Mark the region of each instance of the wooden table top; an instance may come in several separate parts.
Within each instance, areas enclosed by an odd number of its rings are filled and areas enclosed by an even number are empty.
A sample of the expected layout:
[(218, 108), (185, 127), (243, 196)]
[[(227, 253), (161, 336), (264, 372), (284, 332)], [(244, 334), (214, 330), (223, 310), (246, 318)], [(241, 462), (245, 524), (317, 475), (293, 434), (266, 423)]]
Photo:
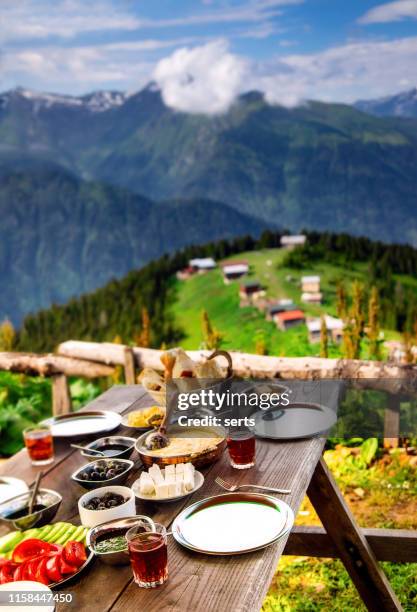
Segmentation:
[[(169, 579), (163, 586), (155, 589), (141, 589), (133, 582), (131, 568), (127, 566), (109, 566), (95, 560), (79, 579), (62, 591), (74, 594), (72, 604), (59, 604), (56, 610), (97, 610), (159, 612), (211, 611), (256, 612), (261, 606), (286, 543), (287, 537), (267, 548), (253, 553), (229, 557), (216, 557), (194, 553), (178, 545), (173, 538), (169, 538), (168, 549)], [(324, 447), (324, 440), (318, 438), (288, 443), (257, 440), (256, 466), (249, 470), (237, 471), (230, 467), (226, 453), (217, 463), (203, 470), (205, 481), (203, 487), (190, 497), (168, 504), (137, 501), (137, 512), (149, 516), (168, 527), (181, 510), (195, 501), (222, 491), (214, 481), (218, 475), (231, 482), (263, 484), (292, 490), (292, 494), (282, 497), (296, 513), (305, 494)], [(59, 491), (63, 496), (63, 502), (55, 520), (79, 523), (77, 501), (84, 490), (70, 480), (70, 474), (86, 462), (84, 457), (65, 442), (57, 442), (56, 447), (56, 459), (46, 470), (42, 485)], [(105, 409), (125, 413), (151, 403), (150, 398), (141, 386), (114, 386), (88, 405), (85, 409)], [(20, 477), (30, 484), (34, 479), (38, 470), (31, 465), (24, 449), (0, 466), (0, 475)], [(131, 435), (131, 430), (120, 428), (121, 434)], [(138, 477), (138, 470), (134, 470), (131, 483)]]

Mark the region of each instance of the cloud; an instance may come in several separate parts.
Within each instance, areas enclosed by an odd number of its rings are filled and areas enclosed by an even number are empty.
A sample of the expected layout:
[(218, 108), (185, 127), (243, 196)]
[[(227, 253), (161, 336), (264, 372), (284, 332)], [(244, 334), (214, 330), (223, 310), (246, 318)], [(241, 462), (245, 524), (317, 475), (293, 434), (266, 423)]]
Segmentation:
[(0, 7), (0, 20), (6, 27), (1, 27), (0, 40), (5, 41), (32, 39), (44, 39), (52, 36), (57, 37), (69, 38), (81, 33), (102, 31), (101, 32), (122, 30), (126, 31), (138, 29), (141, 25), (140, 19), (118, 7), (110, 0), (91, 0), (87, 2), (80, 0), (56, 0), (52, 2), (48, 0), (1, 0)]
[(87, 32), (131, 31), (149, 28), (167, 28), (201, 26), (213, 24), (266, 22), (281, 13), (281, 7), (303, 3), (304, 0), (251, 0), (245, 3), (214, 10), (212, 6), (202, 7), (194, 13), (179, 15), (178, 17), (154, 19), (138, 16), (119, 0), (44, 0), (0, 0), (0, 21), (8, 27), (2, 27), (0, 38), (3, 42), (30, 39), (44, 39), (52, 37), (70, 38)]
[(176, 51), (170, 56), (159, 61), (153, 73), (153, 77), (160, 87), (164, 101), (167, 105), (184, 112), (213, 114), (226, 111), (241, 89), (247, 69), (247, 61), (229, 52), (227, 42), (219, 40), (194, 48), (183, 48)]
[(265, 92), (268, 101), (292, 106), (308, 99), (345, 102), (349, 103), (361, 98), (372, 98), (397, 93), (411, 77), (416, 85), (415, 68), (417, 57), (417, 36), (381, 42), (353, 42), (313, 54), (286, 55), (267, 65), (259, 67), (254, 79), (258, 88)]
[(390, 22), (401, 21), (407, 19), (417, 19), (417, 0), (399, 0), (397, 1), (391, 2), (384, 4), (378, 5), (365, 13), (358, 21), (361, 24), (386, 23)]
[(267, 62), (254, 62), (231, 53), (225, 41), (219, 41), (198, 47), (180, 49), (158, 63), (153, 76), (160, 86), (165, 103), (169, 106), (185, 112), (216, 113), (225, 112), (238, 94), (253, 89), (263, 91), (268, 102), (292, 107), (311, 99), (351, 103), (360, 98), (378, 97), (395, 93), (402, 89), (414, 74), (417, 56), (417, 36), (392, 41), (376, 42), (353, 42), (313, 54), (300, 54), (284, 55)]

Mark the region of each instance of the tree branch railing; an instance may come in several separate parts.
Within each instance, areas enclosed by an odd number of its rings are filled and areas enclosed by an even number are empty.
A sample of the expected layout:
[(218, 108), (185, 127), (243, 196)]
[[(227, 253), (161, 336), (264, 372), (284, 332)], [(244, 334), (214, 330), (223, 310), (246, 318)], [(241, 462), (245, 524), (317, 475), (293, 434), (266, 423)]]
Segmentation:
[(23, 374), (30, 376), (39, 376), (52, 378), (52, 410), (54, 415), (60, 414), (71, 411), (71, 400), (68, 382), (68, 377), (81, 377), (91, 379), (111, 376), (114, 372), (114, 366), (97, 362), (79, 359), (73, 357), (50, 354), (41, 355), (29, 353), (0, 352), (0, 370)]

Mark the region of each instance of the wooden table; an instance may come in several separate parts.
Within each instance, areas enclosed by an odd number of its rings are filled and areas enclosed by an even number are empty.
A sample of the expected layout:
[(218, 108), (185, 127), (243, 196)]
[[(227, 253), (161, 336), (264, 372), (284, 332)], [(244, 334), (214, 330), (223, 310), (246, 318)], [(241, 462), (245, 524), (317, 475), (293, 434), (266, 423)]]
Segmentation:
[[(58, 605), (57, 610), (133, 611), (208, 612), (256, 612), (260, 609), (280, 557), (284, 551), (287, 538), (265, 549), (249, 554), (230, 557), (212, 557), (194, 553), (179, 546), (173, 538), (169, 538), (169, 578), (166, 584), (156, 589), (140, 589), (133, 583), (130, 566), (109, 566), (95, 560), (74, 584), (64, 590), (74, 594), (73, 604)], [(402, 610), (400, 605), (385, 576), (379, 567), (368, 541), (355, 523), (322, 458), (324, 439), (315, 439), (286, 443), (258, 440), (256, 468), (240, 472), (231, 468), (225, 455), (215, 464), (204, 470), (205, 480), (203, 487), (192, 496), (175, 503), (165, 504), (137, 502), (137, 510), (168, 526), (184, 507), (201, 498), (220, 493), (221, 489), (214, 481), (217, 475), (236, 483), (251, 482), (291, 489), (292, 495), (283, 497), (296, 513), (304, 496), (307, 492), (327, 532), (328, 543), (343, 561), (368, 608), (372, 610)], [(79, 522), (77, 502), (83, 491), (69, 479), (70, 474), (86, 461), (80, 453), (70, 448), (68, 443), (58, 442), (56, 446), (56, 460), (48, 469), (42, 484), (60, 492), (64, 498), (56, 520)], [(115, 386), (89, 404), (86, 409), (105, 409), (125, 413), (149, 404), (150, 399), (141, 386)], [(38, 470), (31, 466), (25, 451), (21, 451), (1, 466), (0, 474), (18, 476), (31, 484)], [(131, 481), (139, 476), (136, 470)]]

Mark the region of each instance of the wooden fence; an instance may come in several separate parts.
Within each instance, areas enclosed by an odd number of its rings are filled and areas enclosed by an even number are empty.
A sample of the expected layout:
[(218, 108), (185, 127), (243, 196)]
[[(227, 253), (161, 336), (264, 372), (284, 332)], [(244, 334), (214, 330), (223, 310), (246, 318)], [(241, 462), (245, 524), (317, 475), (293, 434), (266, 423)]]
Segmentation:
[[(400, 427), (400, 409), (401, 393), (413, 386), (417, 387), (417, 366), (404, 365), (387, 362), (299, 357), (301, 358), (265, 356), (236, 352), (232, 351), (233, 369), (238, 376), (249, 377), (313, 380), (328, 379), (350, 380), (356, 387), (378, 389), (389, 393), (388, 405), (385, 411), (384, 434), (385, 444), (388, 448), (397, 446)], [(57, 351), (59, 355), (110, 365), (124, 366), (126, 382), (135, 381), (135, 368), (150, 367), (161, 371), (163, 367), (160, 359), (162, 351), (154, 349), (127, 346), (109, 343), (98, 343), (75, 341), (67, 341), (58, 346)], [(187, 351), (191, 358), (198, 362), (208, 355), (211, 351)]]
[[(377, 388), (390, 394), (385, 414), (384, 433), (386, 446), (396, 446), (398, 442), (401, 394), (411, 387), (417, 388), (417, 366), (405, 365), (387, 362), (299, 357), (299, 358), (264, 356), (231, 351), (235, 374), (244, 377), (249, 377), (309, 380), (331, 379), (348, 380), (360, 388)], [(89, 378), (107, 377), (113, 374), (116, 366), (121, 366), (124, 371), (126, 384), (135, 384), (137, 371), (145, 367), (162, 370), (161, 350), (129, 346), (111, 343), (96, 343), (70, 340), (59, 345), (55, 354), (41, 355), (22, 353), (0, 353), (0, 370), (52, 377), (53, 414), (59, 414), (71, 410), (71, 402), (67, 379), (68, 375)], [(187, 351), (194, 361), (202, 361), (211, 351)]]

